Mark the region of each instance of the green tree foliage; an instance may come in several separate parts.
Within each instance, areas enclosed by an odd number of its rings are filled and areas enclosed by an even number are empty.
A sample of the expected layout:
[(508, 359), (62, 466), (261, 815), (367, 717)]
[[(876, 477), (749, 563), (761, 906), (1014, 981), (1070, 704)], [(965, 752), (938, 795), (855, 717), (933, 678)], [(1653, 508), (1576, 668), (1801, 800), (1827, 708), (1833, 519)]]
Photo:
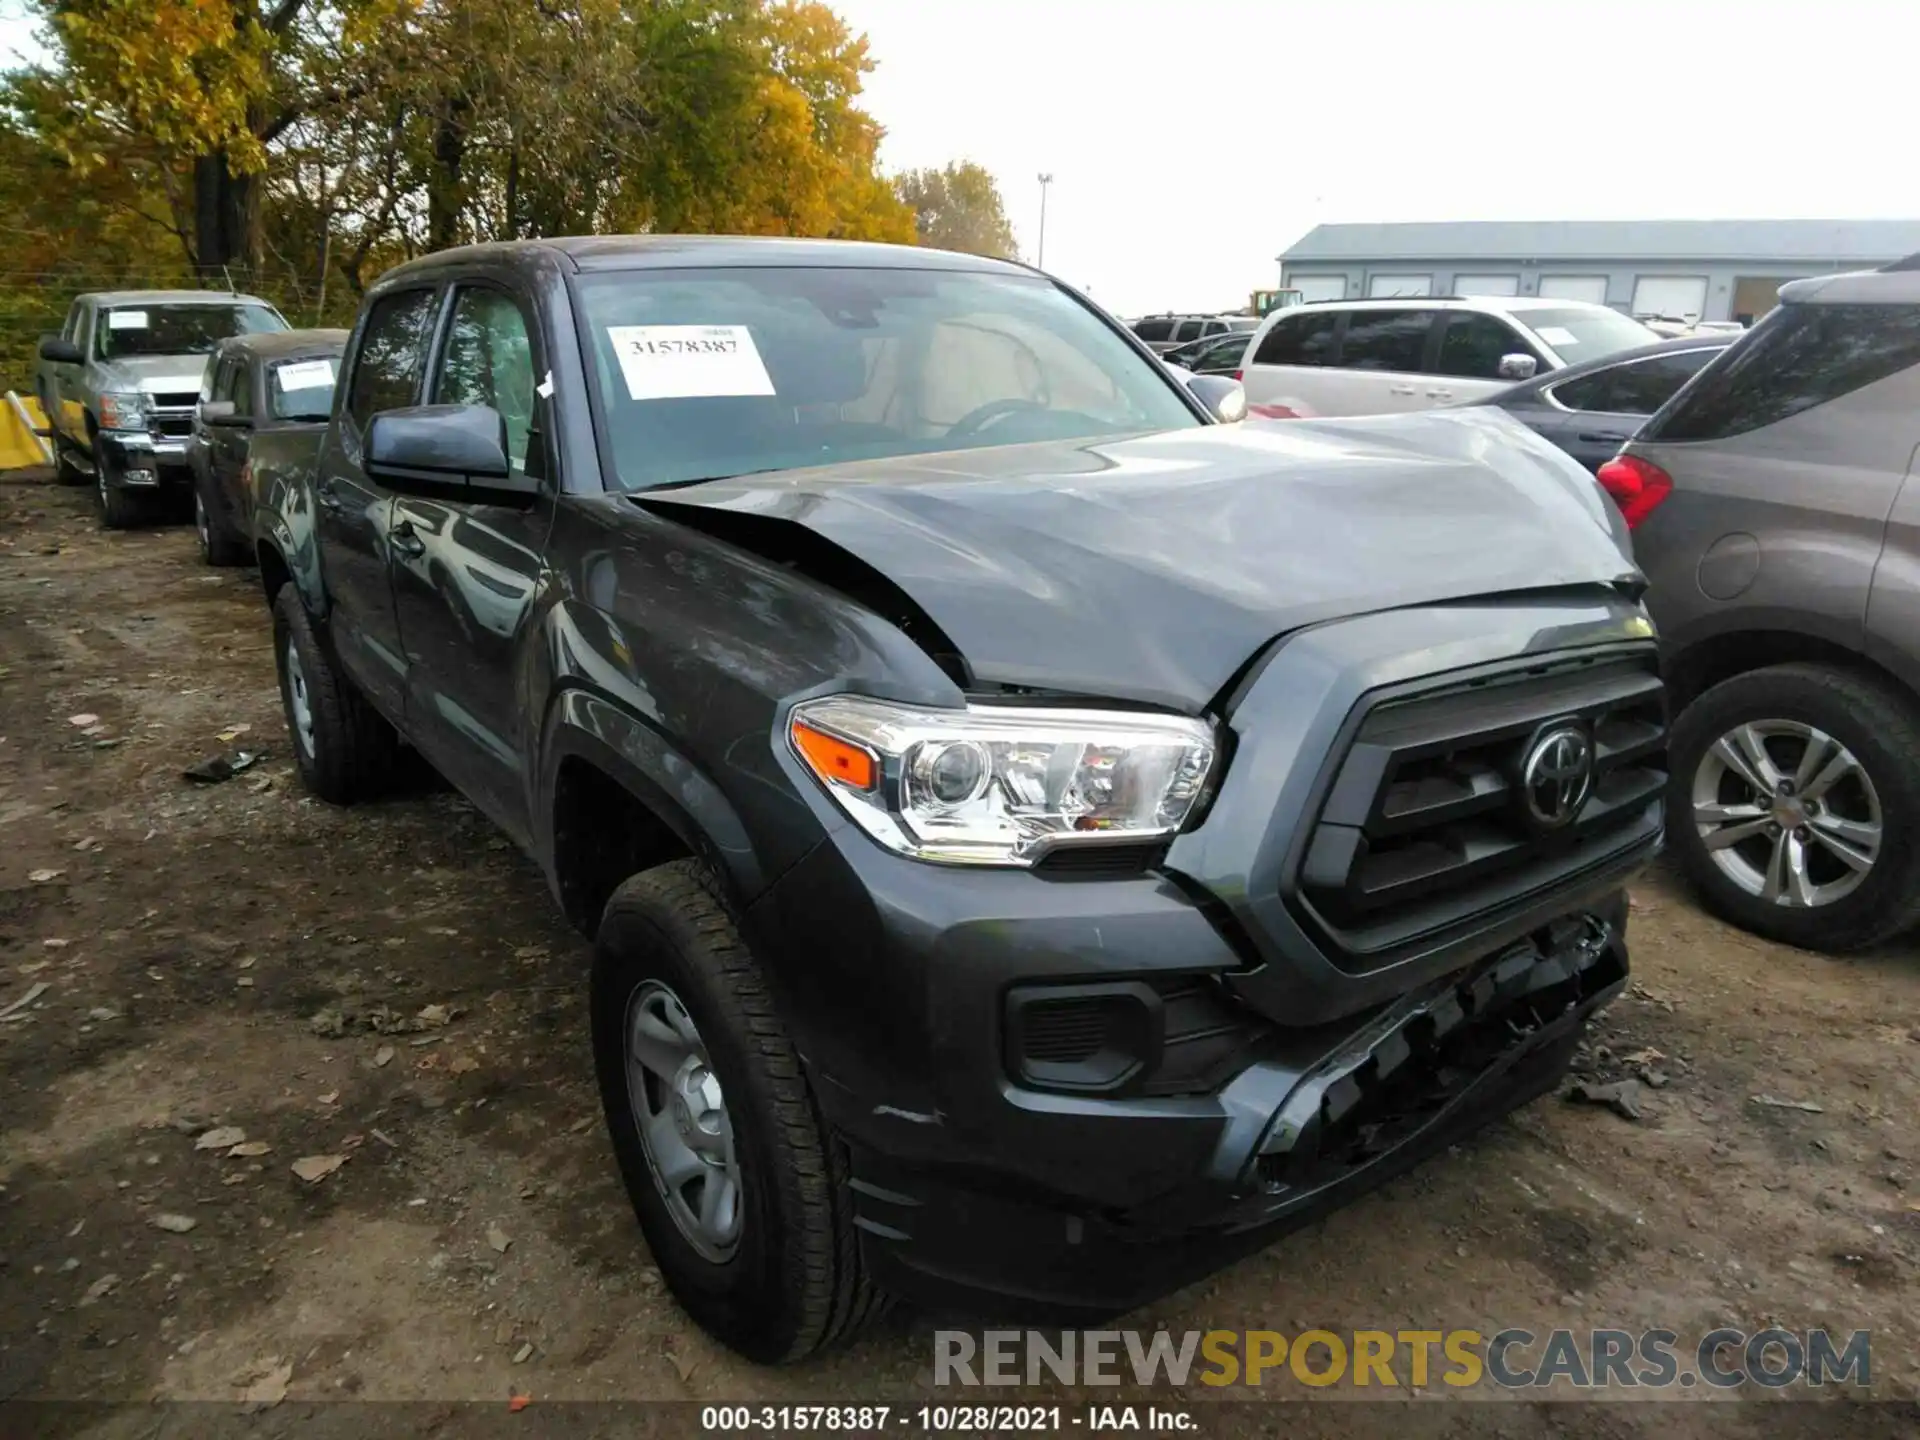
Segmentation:
[(908, 171), (894, 182), (900, 199), (915, 211), (919, 241), (925, 245), (1002, 258), (1016, 258), (1018, 248), (995, 180), (987, 170), (972, 161), (960, 161), (939, 169)]

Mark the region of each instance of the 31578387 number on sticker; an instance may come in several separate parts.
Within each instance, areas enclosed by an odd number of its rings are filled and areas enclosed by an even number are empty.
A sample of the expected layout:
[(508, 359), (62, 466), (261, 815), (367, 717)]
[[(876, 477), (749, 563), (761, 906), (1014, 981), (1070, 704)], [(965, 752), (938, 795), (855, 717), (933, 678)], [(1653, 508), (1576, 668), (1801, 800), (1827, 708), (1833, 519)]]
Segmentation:
[(777, 393), (748, 326), (641, 325), (607, 327), (630, 399), (639, 400), (716, 397), (771, 396)]

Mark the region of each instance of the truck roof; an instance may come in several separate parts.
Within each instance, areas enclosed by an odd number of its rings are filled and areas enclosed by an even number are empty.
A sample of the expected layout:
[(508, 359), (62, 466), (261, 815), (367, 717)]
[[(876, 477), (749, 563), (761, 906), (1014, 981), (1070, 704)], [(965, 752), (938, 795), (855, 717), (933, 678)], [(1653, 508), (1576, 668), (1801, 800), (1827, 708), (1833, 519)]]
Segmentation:
[(782, 266), (787, 267), (928, 269), (1025, 274), (1035, 273), (1020, 263), (918, 246), (800, 238), (684, 235), (612, 235), (545, 238), (457, 247), (423, 256), (386, 273), (385, 279), (467, 263), (552, 263), (557, 256), (574, 271), (589, 272), (658, 268)]
[(217, 348), (224, 353), (244, 351), (263, 361), (272, 361), (305, 356), (336, 354), (343, 350), (350, 333), (343, 329), (296, 329), (284, 331), (250, 333), (221, 340)]
[(256, 296), (228, 291), (183, 289), (173, 290), (138, 290), (87, 292), (78, 298), (91, 300), (97, 304), (111, 306), (129, 304), (169, 304), (223, 302), (269, 306), (270, 302)]

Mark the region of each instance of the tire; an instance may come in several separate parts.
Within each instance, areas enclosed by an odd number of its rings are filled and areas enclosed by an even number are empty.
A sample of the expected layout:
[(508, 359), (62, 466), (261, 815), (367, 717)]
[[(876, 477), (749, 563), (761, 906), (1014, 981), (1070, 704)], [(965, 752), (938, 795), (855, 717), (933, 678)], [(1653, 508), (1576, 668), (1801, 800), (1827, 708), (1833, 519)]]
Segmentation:
[(108, 482), (109, 466), (96, 436), (93, 458), (96, 499), (103, 527), (110, 530), (130, 529), (144, 524), (149, 517), (147, 497)]
[(232, 531), (210, 498), (208, 481), (197, 468), (193, 473), (191, 501), (196, 542), (204, 562), (210, 566), (227, 567), (250, 563), (253, 558), (243, 540)]
[(282, 585), (273, 602), (276, 663), (288, 732), (301, 778), (311, 792), (332, 804), (348, 804), (378, 795), (390, 785), (399, 746), (398, 735), (337, 668), (319, 640), (295, 586)]
[[(695, 1320), (720, 1341), (757, 1363), (784, 1364), (851, 1339), (881, 1308), (883, 1299), (864, 1274), (848, 1195), (845, 1157), (813, 1101), (804, 1069), (767, 990), (762, 969), (741, 936), (710, 872), (696, 861), (682, 859), (636, 875), (615, 890), (600, 922), (591, 985), (591, 1025), (597, 1073), (615, 1159), (653, 1256), (675, 1297)], [(690, 1063), (709, 1065), (724, 1098), (723, 1123), (737, 1167), (737, 1233), (730, 1253), (703, 1251), (677, 1218), (640, 1135), (645, 1104), (628, 1086), (629, 1014), (659, 1002), (663, 993), (679, 1004), (696, 1031)], [(717, 1168), (698, 1181), (703, 1199)], [(652, 1077), (643, 1083), (664, 1093), (669, 1087)]]
[[(1710, 688), (1682, 713), (1672, 730), (1668, 836), (1681, 865), (1711, 911), (1745, 930), (1809, 950), (1842, 954), (1876, 945), (1920, 923), (1920, 718), (1909, 700), (1875, 678), (1816, 665), (1792, 663), (1743, 674)], [(1753, 804), (1754, 786), (1743, 775), (1789, 787), (1773, 804)], [(1756, 742), (1768, 768), (1757, 767), (1750, 753)], [(1799, 853), (1801, 869), (1776, 860)], [(1802, 769), (1809, 748), (1818, 751), (1812, 766)], [(1710, 848), (1702, 824), (1721, 842)]]

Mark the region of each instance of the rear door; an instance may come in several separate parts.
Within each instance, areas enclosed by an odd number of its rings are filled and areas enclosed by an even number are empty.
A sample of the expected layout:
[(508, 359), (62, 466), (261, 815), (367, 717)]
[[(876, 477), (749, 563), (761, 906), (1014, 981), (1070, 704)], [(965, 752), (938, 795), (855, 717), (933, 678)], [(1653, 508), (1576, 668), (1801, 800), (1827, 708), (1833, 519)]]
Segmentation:
[(1429, 344), (1442, 313), (1430, 307), (1368, 307), (1348, 311), (1340, 338), (1336, 370), (1328, 378), (1330, 407), (1321, 413), (1341, 415), (1411, 412), (1442, 403), (1430, 372)]
[(429, 404), (488, 405), (503, 417), (513, 467), (549, 482), (540, 502), (530, 509), (408, 496), (397, 498), (392, 536), (394, 594), (407, 670), (409, 735), (443, 774), (519, 841), (529, 839), (528, 791), (523, 759), (535, 749), (533, 734), (525, 732), (514, 666), (539, 582), (555, 475), (546, 441), (535, 424), (536, 376), (545, 371), (530, 303), (504, 285), (465, 282), (455, 289), (428, 378)]
[(1337, 309), (1302, 306), (1286, 311), (1271, 320), (1247, 354), (1242, 377), (1251, 415), (1267, 418), (1303, 418), (1343, 412), (1328, 407), (1335, 403), (1334, 365), (1341, 312)]
[(404, 714), (407, 666), (400, 645), (388, 560), (394, 496), (365, 474), (363, 448), (366, 427), (378, 412), (417, 404), (424, 375), (427, 346), (439, 294), (433, 286), (391, 291), (375, 301), (361, 326), (345, 378), (346, 396), (322, 442), (315, 490), (320, 554), (331, 611), (329, 631), (341, 663), (372, 701), (392, 719)]
[(1667, 402), (1722, 347), (1703, 347), (1609, 365), (1580, 377), (1540, 387), (1540, 416), (1528, 415), (1528, 423), (1594, 472), (1632, 438), (1646, 419)]

